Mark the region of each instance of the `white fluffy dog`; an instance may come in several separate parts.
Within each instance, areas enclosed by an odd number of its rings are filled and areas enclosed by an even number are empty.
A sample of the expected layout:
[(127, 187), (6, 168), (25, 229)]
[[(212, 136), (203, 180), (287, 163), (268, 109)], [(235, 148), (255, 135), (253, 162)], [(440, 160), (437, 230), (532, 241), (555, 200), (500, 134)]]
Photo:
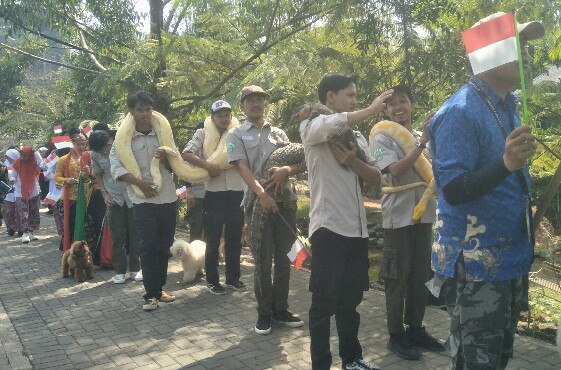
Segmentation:
[(191, 282), (195, 279), (197, 275), (202, 275), (205, 264), (205, 257), (206, 243), (197, 239), (191, 243), (189, 243), (181, 239), (177, 239), (170, 248), (170, 252), (173, 257), (181, 259), (184, 274), (183, 277), (183, 283)]

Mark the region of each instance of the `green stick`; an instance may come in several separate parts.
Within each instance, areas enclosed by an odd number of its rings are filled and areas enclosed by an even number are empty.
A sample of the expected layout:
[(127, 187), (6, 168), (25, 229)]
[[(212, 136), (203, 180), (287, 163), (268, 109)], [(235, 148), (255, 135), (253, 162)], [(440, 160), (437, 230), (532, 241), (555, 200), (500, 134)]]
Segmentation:
[(520, 39), (518, 29), (518, 23), (516, 17), (516, 13), (514, 13), (514, 23), (516, 39), (518, 58), (518, 62), (519, 68), (521, 89), (522, 93), (523, 114), (523, 118), (522, 125), (528, 125), (528, 120), (527, 101), (525, 81), (524, 70), (521, 47)]

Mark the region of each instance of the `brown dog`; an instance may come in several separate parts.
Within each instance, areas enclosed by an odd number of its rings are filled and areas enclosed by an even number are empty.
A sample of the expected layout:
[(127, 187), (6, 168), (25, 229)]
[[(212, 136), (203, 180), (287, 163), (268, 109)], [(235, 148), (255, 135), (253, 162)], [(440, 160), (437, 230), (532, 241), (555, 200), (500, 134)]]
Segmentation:
[(93, 263), (92, 254), (89, 249), (87, 243), (84, 241), (75, 241), (71, 246), (71, 248), (63, 254), (62, 261), (62, 277), (65, 278), (71, 275), (75, 275), (77, 282), (83, 282), (87, 279), (93, 279)]

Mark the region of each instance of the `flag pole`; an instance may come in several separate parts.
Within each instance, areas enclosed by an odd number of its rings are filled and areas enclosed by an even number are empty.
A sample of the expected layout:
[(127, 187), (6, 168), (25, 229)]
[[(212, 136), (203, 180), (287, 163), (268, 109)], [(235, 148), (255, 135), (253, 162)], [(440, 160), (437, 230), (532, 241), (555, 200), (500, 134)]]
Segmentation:
[(526, 92), (525, 79), (523, 62), (522, 57), (522, 52), (519, 33), (518, 30), (518, 24), (516, 16), (516, 12), (513, 12), (514, 18), (514, 22), (516, 41), (518, 57), (518, 62), (519, 68), (521, 89), (522, 95), (523, 114), (523, 118), (522, 125), (528, 125), (527, 97)]

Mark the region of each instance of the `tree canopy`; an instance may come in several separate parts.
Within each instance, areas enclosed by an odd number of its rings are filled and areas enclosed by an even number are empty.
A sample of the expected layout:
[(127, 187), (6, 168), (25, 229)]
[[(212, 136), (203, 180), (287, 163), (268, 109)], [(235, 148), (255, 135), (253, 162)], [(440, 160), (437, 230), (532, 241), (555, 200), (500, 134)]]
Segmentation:
[[(212, 101), (224, 97), (237, 107), (239, 89), (246, 84), (259, 84), (271, 93), (270, 118), (287, 129), (293, 140), (298, 137), (289, 117), (302, 102), (316, 101), (316, 85), (323, 74), (333, 71), (355, 74), (359, 79), (360, 105), (366, 105), (383, 90), (398, 83), (408, 83), (416, 95), (418, 116), (436, 108), (465, 81), (468, 74), (465, 55), (460, 34), (479, 19), (497, 11), (516, 9), (519, 21), (541, 20), (546, 28), (546, 37), (533, 43), (531, 49), (534, 60), (532, 74), (539, 75), (561, 60), (561, 32), (558, 26), (561, 15), (561, 0), (513, 1), (491, 2), (479, 0), (452, 1), (448, 0), (346, 0), (291, 0), (140, 0), (147, 10), (145, 15), (136, 7), (136, 0), (1, 0), (0, 5), (0, 69), (4, 77), (0, 83), (0, 132), (5, 139), (16, 142), (45, 140), (51, 133), (55, 122), (67, 127), (87, 118), (115, 124), (125, 111), (124, 100), (129, 93), (142, 89), (151, 93), (156, 99), (156, 108), (170, 119), (180, 143), (206, 114)], [(545, 86), (528, 92), (535, 103), (530, 110), (545, 133), (555, 133), (559, 128), (559, 87), (548, 90)], [(373, 122), (365, 122), (361, 128), (366, 132)], [(143, 32), (142, 24), (149, 24), (149, 32)], [(547, 113), (538, 108), (546, 104)]]

